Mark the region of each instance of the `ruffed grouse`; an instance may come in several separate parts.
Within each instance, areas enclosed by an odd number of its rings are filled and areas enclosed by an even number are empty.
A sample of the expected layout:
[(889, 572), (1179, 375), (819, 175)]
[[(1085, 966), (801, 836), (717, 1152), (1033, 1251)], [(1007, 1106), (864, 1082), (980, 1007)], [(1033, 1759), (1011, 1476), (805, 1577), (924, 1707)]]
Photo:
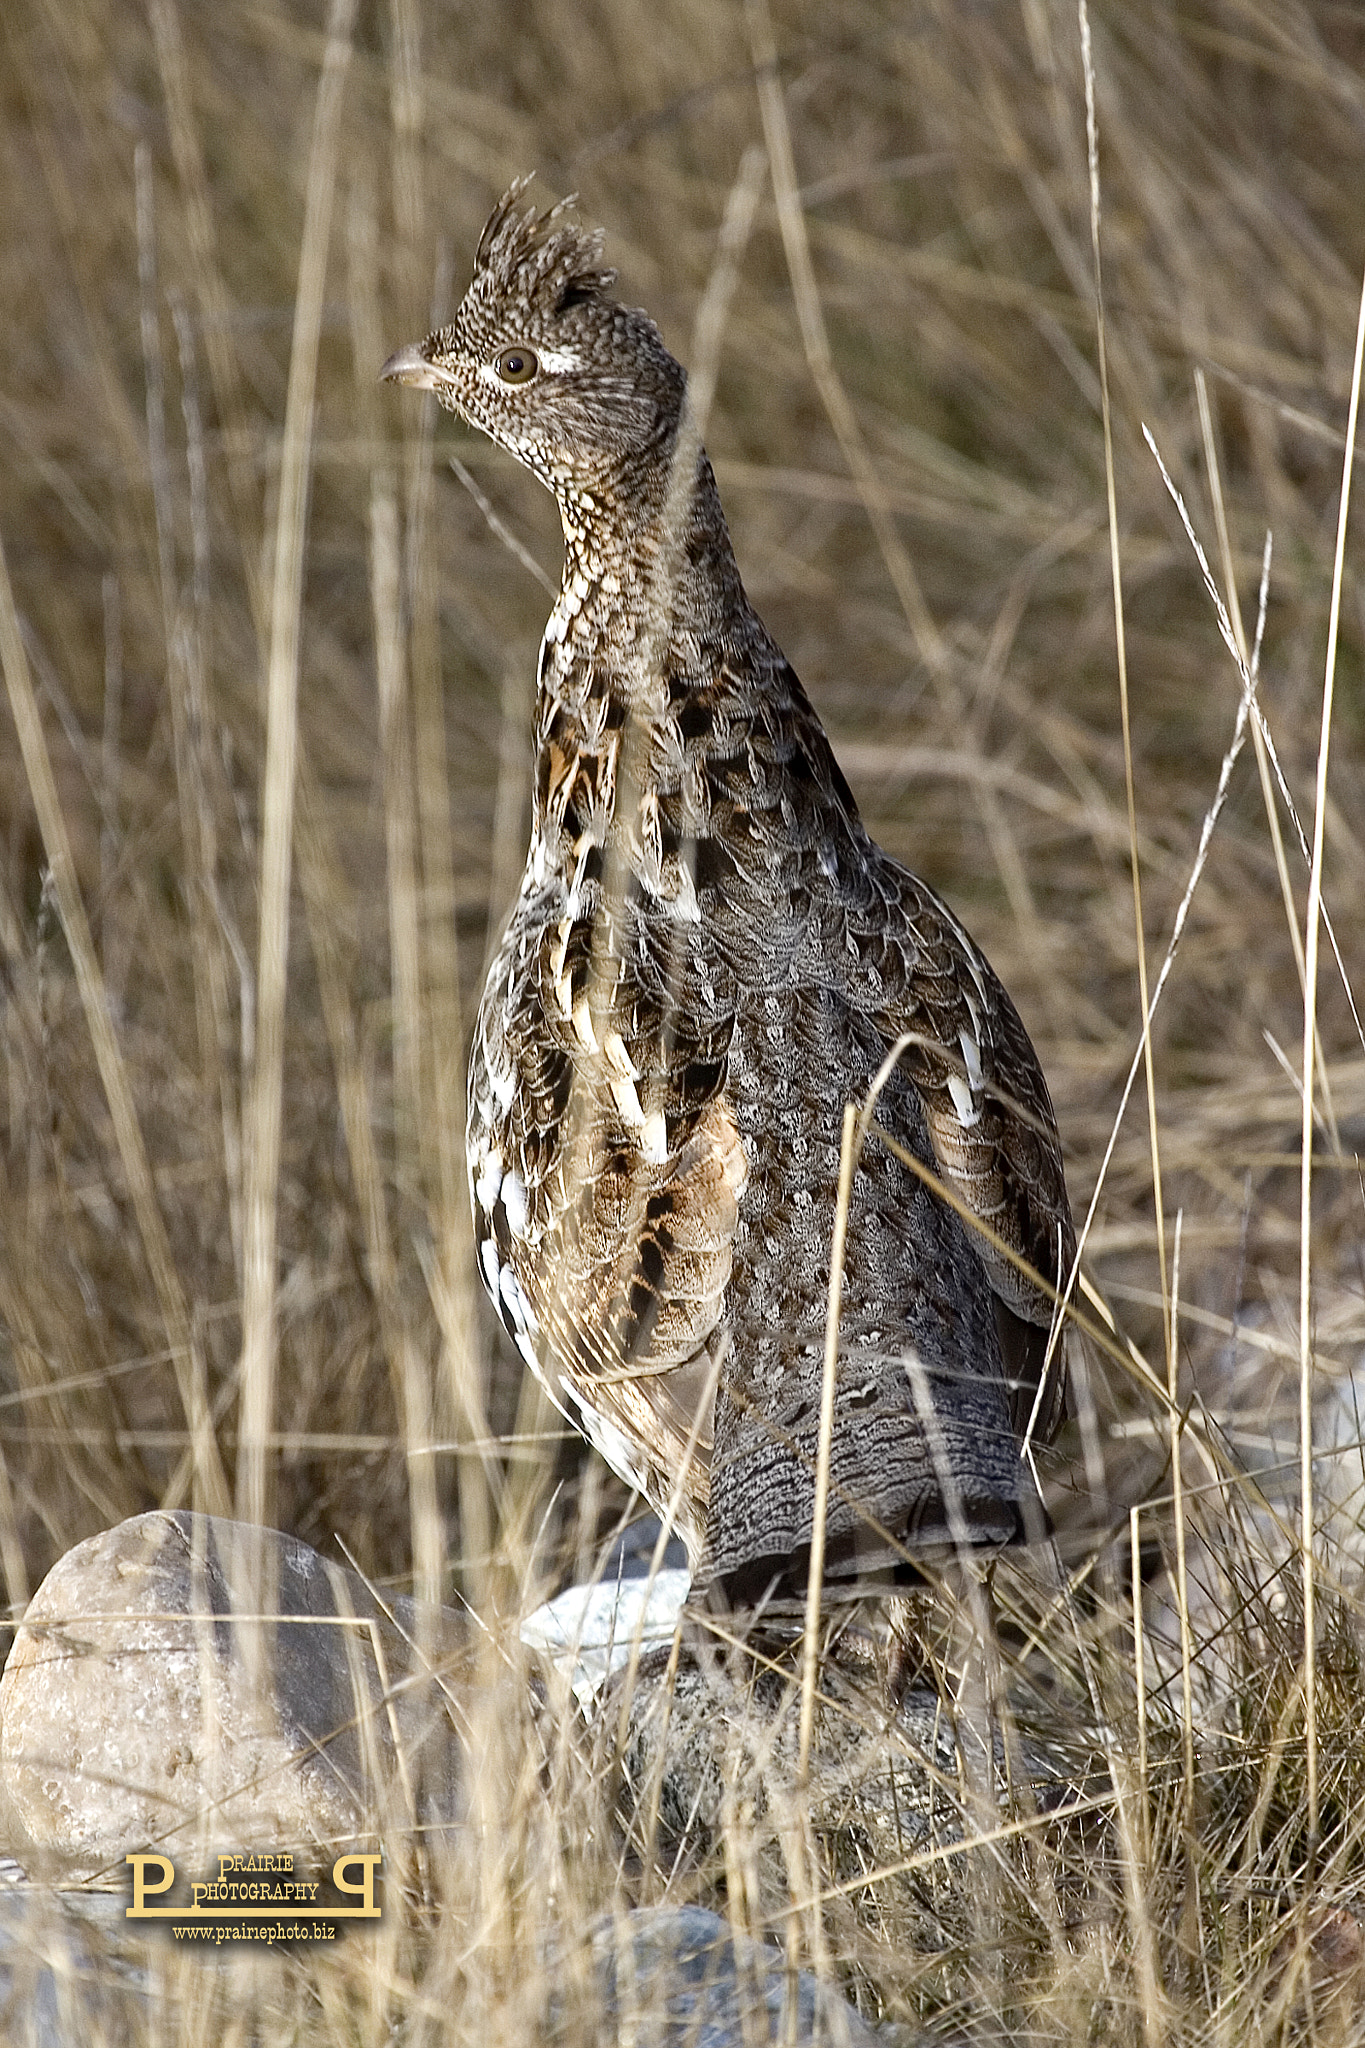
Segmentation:
[[(506, 1327), (557, 1403), (624, 1478), (662, 1508), (685, 1469), (678, 1520), (698, 1579), (738, 1601), (799, 1589), (807, 1574), (843, 1104), (861, 1101), (897, 1039), (912, 1034), (878, 1103), (878, 1120), (1009, 1247), (1055, 1285), (1075, 1247), (1052, 1108), (1033, 1048), (1004, 988), (944, 902), (872, 843), (804, 689), (747, 600), (706, 455), (669, 497), (687, 379), (646, 314), (614, 302), (601, 239), (565, 213), (519, 210), (520, 181), (491, 215), (455, 322), (389, 358), (382, 376), (429, 390), (530, 468), (556, 495), (566, 540), (563, 582), (539, 650), (533, 830), (525, 875), (483, 991), (468, 1078), (468, 1157), (481, 1272)], [(825, 1570), (830, 1585), (915, 1577), (914, 1558), (958, 1540), (998, 1546), (1047, 1529), (1022, 1439), (1049, 1440), (1065, 1400), (1049, 1297), (873, 1138), (852, 1183), (840, 1327)]]

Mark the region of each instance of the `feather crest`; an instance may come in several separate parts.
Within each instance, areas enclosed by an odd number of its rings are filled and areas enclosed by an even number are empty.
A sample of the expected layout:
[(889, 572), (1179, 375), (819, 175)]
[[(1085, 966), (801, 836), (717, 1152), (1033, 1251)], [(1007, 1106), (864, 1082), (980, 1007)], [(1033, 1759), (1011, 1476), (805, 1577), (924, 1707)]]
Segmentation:
[(509, 186), (484, 227), (476, 254), (473, 290), (491, 300), (517, 299), (545, 315), (557, 315), (586, 300), (607, 298), (616, 278), (616, 271), (602, 264), (603, 230), (583, 228), (573, 215), (577, 195), (570, 195), (542, 213), (532, 206), (518, 212), (517, 203), (531, 180), (521, 176)]

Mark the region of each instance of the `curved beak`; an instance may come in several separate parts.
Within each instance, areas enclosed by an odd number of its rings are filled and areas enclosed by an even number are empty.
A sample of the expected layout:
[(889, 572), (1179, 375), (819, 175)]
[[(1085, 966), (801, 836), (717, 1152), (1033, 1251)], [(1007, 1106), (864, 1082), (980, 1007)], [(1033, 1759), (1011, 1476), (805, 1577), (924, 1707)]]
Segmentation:
[(424, 355), (420, 344), (410, 344), (394, 352), (384, 363), (379, 374), (379, 381), (393, 381), (408, 386), (425, 389), (435, 389), (451, 380), (447, 374), (434, 367)]

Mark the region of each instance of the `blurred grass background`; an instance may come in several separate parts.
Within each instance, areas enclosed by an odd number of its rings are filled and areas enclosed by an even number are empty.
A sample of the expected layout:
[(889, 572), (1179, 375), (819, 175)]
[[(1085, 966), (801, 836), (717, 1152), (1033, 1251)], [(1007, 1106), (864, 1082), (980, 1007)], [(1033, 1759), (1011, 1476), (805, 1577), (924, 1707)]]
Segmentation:
[[(528, 169), (606, 226), (623, 298), (648, 306), (683, 356), (744, 151), (763, 141), (751, 38), (762, 18), (721, 0), (525, 0), (465, 11), (421, 0), (210, 6), (199, 0), (46, 0), (0, 18), (0, 540), (134, 1129), (113, 1116), (10, 703), (0, 707), (0, 1551), (11, 1614), (72, 1542), (151, 1505), (260, 1503), (278, 1526), (427, 1592), (511, 1600), (532, 1546), (542, 1581), (585, 1567), (627, 1498), (524, 1381), (474, 1278), (463, 1184), (463, 1062), (487, 945), (520, 875), (528, 813), (532, 677), (548, 599), (499, 527), (557, 576), (555, 508), (531, 478), (444, 415), (374, 383), (383, 356), (445, 317), (463, 290), (480, 225), (507, 181)], [(779, 0), (771, 20), (811, 256), (836, 379), (923, 595), (904, 604), (804, 344), (770, 185), (763, 186), (729, 314), (708, 438), (749, 591), (812, 693), (876, 837), (949, 896), (1017, 999), (1053, 1087), (1078, 1218), (1089, 1206), (1140, 1023), (1097, 365), (1080, 33), (1065, 0), (853, 0), (837, 9)], [(1221, 578), (1209, 446), (1216, 452), (1232, 567), (1250, 637), (1266, 529), (1274, 536), (1259, 699), (1310, 839), (1330, 584), (1365, 221), (1365, 16), (1333, 0), (1100, 0), (1093, 10), (1111, 382), (1145, 938), (1154, 979), (1189, 877), (1241, 691), (1194, 558), (1140, 430), (1148, 424)], [(1243, 750), (1153, 1032), (1168, 1260), (1179, 1214), (1180, 1383), (1244, 1449), (1292, 1458), (1297, 1397), (1301, 983), (1256, 762)], [(1365, 1049), (1325, 943), (1319, 1009), (1325, 1073), (1313, 1237), (1315, 1333), (1323, 1400), (1348, 1399), (1365, 1332), (1361, 1178)], [(1051, 1476), (1067, 1557), (1128, 1531), (1129, 1508), (1170, 1494), (1169, 1430), (1122, 1373), (1097, 1371)], [(1359, 545), (1347, 543), (1323, 893), (1348, 968), (1365, 943), (1365, 615)], [(1098, 1197), (1087, 1268), (1131, 1340), (1165, 1379), (1151, 1156), (1140, 1080)], [(267, 677), (290, 683), (296, 627), (298, 746), (277, 1173), (261, 1096)], [(275, 1206), (277, 1370), (256, 1382), (256, 1494), (242, 1452), (242, 1346), (270, 1335), (247, 1283), (262, 1187)], [(298, 605), (277, 548), (280, 507), (302, 475), (309, 489)], [(1302, 926), (1308, 869), (1280, 803), (1290, 891)]]

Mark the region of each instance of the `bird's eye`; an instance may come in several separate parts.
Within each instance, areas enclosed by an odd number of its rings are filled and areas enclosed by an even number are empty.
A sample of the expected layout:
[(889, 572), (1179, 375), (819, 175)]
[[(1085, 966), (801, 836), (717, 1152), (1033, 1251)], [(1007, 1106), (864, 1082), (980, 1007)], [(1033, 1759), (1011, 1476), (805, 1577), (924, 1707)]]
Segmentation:
[(534, 378), (539, 368), (538, 360), (534, 352), (524, 346), (505, 349), (496, 360), (497, 373), (502, 380), (510, 384), (524, 384)]

